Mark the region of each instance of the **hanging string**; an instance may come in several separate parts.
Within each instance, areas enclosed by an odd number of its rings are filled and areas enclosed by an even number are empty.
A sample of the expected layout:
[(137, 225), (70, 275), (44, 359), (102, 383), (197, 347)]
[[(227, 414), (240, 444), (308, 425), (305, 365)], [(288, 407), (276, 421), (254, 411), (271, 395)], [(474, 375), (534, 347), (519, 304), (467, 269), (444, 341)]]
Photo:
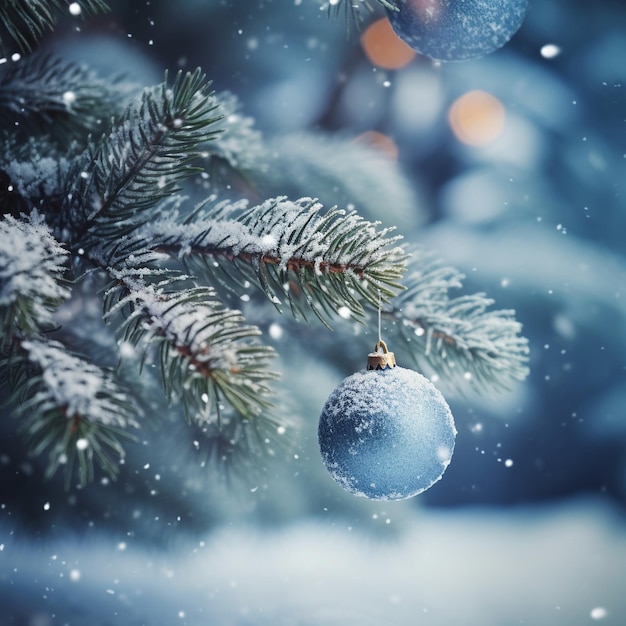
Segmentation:
[(381, 292), (379, 288), (378, 293), (378, 343), (380, 344), (382, 341), (382, 303)]
[(386, 344), (382, 339), (382, 298), (380, 290), (378, 290), (378, 340), (375, 347), (374, 352), (368, 355), (367, 370), (384, 370), (396, 367), (395, 355), (391, 352), (389, 352)]

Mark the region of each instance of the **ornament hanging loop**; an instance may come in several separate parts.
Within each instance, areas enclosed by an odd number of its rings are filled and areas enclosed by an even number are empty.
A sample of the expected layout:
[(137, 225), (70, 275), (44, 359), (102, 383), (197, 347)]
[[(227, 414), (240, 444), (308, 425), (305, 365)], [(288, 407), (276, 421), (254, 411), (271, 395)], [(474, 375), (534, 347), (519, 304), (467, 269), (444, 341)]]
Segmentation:
[(393, 352), (389, 352), (386, 343), (382, 340), (378, 340), (375, 346), (375, 352), (368, 354), (367, 370), (382, 370), (394, 368), (396, 365), (395, 356)]

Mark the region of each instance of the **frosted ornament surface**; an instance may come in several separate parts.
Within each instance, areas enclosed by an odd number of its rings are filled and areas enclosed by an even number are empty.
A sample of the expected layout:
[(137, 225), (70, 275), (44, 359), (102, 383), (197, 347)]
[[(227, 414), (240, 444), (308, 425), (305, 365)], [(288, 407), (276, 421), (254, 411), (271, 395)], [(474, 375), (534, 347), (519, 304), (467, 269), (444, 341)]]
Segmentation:
[(355, 495), (378, 500), (401, 500), (417, 495), (430, 487), (441, 478), (451, 460), (455, 442), (456, 431), (452, 414), (443, 396), (428, 379), (416, 372), (400, 367), (383, 370), (363, 370), (348, 377), (332, 392), (324, 406), (320, 419), (318, 434), (322, 459), (331, 476), (346, 490)]
[(386, 9), (388, 18), (395, 31), (407, 44), (418, 52), (437, 60), (446, 61), (458, 61), (485, 56), (506, 44), (522, 25), (528, 5), (528, 0), (394, 0), (399, 10)]

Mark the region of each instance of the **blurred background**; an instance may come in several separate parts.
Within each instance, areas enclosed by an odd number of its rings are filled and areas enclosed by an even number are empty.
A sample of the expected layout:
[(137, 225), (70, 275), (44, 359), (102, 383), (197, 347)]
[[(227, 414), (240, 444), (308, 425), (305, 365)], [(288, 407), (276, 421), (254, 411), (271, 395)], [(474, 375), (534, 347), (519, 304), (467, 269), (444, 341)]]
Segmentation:
[(317, 422), (324, 400), (342, 378), (363, 366), (372, 331), (355, 350), (352, 327), (329, 334), (320, 326), (301, 327), (282, 319), (266, 319), (267, 327), (283, 361), (285, 400), (295, 420), (288, 444), (270, 462), (229, 478), (199, 455), (193, 434), (182, 420), (145, 426), (120, 478), (65, 493), (61, 481), (44, 482), (37, 460), (28, 460), (16, 441), (0, 441), (0, 564), (6, 580), (0, 599), (10, 610), (7, 625), (99, 624), (477, 625), (626, 623), (626, 199), (626, 6), (622, 0), (547, 0), (531, 3), (523, 26), (506, 47), (482, 59), (444, 65), (413, 53), (393, 36), (381, 10), (364, 12), (360, 28), (315, 0), (199, 0), (116, 2), (109, 13), (80, 27), (66, 24), (44, 44), (57, 54), (85, 61), (104, 76), (121, 72), (142, 86), (160, 82), (164, 70), (203, 68), (217, 91), (233, 91), (265, 140), (277, 148), (305, 133), (312, 151), (320, 138), (349, 140), (378, 148), (401, 174), (403, 206), (361, 207), (329, 188), (306, 191), (330, 204), (352, 202), (369, 218), (397, 226), (406, 239), (466, 274), (465, 291), (485, 291), (500, 308), (515, 308), (531, 347), (529, 379), (504, 393), (477, 394), (444, 388), (459, 430), (453, 461), (441, 482), (410, 501), (383, 503), (354, 498), (335, 485), (322, 466), (317, 447)]

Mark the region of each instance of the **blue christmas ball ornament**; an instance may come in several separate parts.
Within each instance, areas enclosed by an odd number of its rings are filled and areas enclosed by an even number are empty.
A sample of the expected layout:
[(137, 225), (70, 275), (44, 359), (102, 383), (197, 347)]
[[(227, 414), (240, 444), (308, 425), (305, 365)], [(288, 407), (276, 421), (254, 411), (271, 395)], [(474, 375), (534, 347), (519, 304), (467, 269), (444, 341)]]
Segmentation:
[(416, 372), (395, 365), (394, 354), (388, 351), (384, 342), (379, 342), (375, 353), (369, 355), (367, 369), (348, 377), (332, 392), (324, 406), (320, 419), (318, 434), (322, 459), (331, 476), (345, 489), (355, 495), (378, 500), (397, 500), (409, 498), (426, 490), (441, 478), (450, 462), (455, 444), (456, 431), (452, 414), (443, 396), (428, 379)]
[(388, 18), (395, 31), (407, 44), (420, 53), (440, 61), (457, 61), (480, 57), (488, 54), (505, 45), (522, 25), (528, 4), (528, 0), (393, 0), (397, 10), (386, 8)]

